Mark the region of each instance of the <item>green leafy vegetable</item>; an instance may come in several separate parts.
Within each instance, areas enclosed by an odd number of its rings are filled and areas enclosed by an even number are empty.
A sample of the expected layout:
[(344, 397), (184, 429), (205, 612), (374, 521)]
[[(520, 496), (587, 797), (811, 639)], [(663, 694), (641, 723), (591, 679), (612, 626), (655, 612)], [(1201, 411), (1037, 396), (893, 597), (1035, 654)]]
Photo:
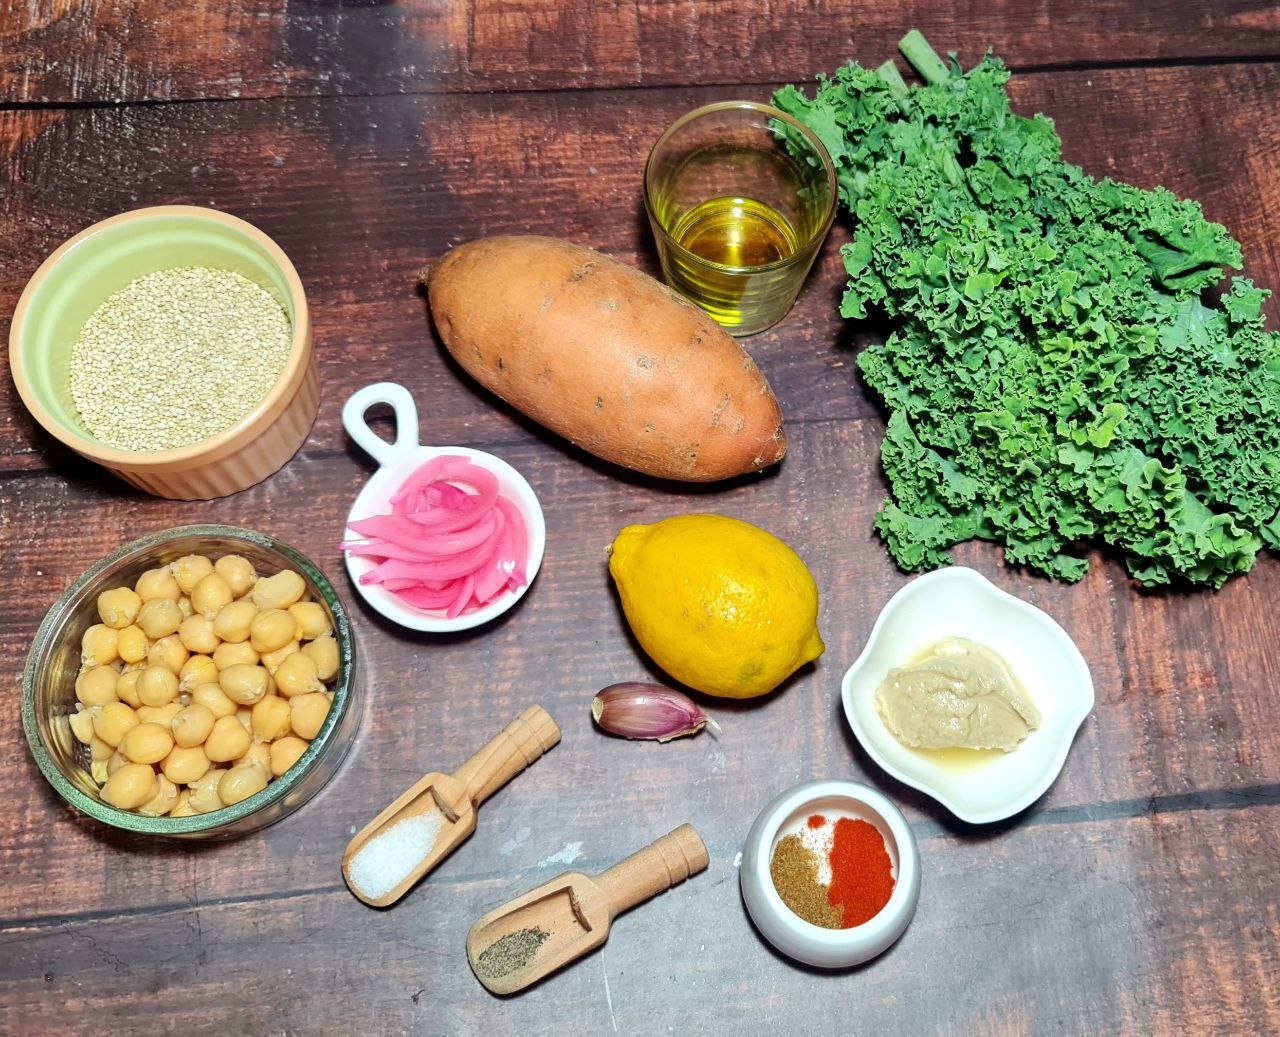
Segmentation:
[(1263, 330), (1263, 291), (1236, 277), (1219, 301), (1201, 298), (1241, 261), (1239, 245), (1194, 202), (1089, 176), (1061, 159), (1059, 139), (1049, 118), (1014, 116), (1004, 87), (1010, 73), (991, 55), (969, 72), (942, 61), (915, 31), (901, 47), (926, 84), (910, 89), (891, 64), (872, 71), (852, 64), (821, 80), (814, 98), (785, 86), (774, 101), (820, 136), (836, 163), (842, 202), (856, 218), (856, 236), (843, 250), (849, 281), (840, 311), (848, 318), (887, 313), (897, 328), (885, 343), (862, 352), (859, 369), (890, 411), (881, 457), (892, 490), (875, 523), (900, 566), (912, 570), (946, 564), (946, 548), (976, 536), (1004, 543), (1008, 560), (1071, 581), (1085, 574), (1088, 542), (1100, 540), (1121, 551), (1134, 578), (1150, 586), (1179, 578), (1214, 586), (1251, 567), (1260, 548), (1280, 545), (1280, 336)]

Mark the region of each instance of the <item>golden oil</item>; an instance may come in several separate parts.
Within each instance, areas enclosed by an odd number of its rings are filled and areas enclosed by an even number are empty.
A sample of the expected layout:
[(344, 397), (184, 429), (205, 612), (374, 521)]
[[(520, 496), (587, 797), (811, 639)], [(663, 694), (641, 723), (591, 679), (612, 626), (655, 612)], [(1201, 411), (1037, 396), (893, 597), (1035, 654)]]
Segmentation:
[(955, 773), (970, 773), (980, 770), (1008, 754), (999, 749), (974, 749), (957, 747), (942, 749), (918, 749), (912, 750), (920, 755), (937, 763), (945, 769)]
[(786, 217), (765, 203), (749, 198), (725, 196), (704, 201), (683, 215), (672, 231), (672, 237), (685, 249), (712, 263), (738, 268), (763, 266), (788, 258), (797, 251), (797, 235)]
[(801, 237), (787, 217), (763, 201), (736, 195), (725, 195), (704, 200), (667, 224), (670, 236), (682, 249), (660, 249), (667, 282), (676, 290), (708, 312), (732, 334), (751, 334), (776, 322), (789, 308), (807, 267), (786, 263), (800, 251)]

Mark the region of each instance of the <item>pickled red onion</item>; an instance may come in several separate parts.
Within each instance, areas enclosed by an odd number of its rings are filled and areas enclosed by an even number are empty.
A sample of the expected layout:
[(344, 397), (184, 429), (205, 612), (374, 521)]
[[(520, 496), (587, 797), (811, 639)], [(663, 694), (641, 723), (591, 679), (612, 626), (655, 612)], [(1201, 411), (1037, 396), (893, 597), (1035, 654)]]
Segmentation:
[(508, 590), (517, 591), (527, 583), (528, 533), (518, 508), (500, 494), (496, 475), (459, 455), (442, 455), (423, 464), (408, 477), (390, 499), (391, 513), (350, 522), (349, 529), (363, 539), (344, 540), (338, 547), (354, 556), (374, 559), (376, 566), (359, 577), (362, 584), (378, 584), (415, 609), (445, 612), (449, 618), (477, 610)]

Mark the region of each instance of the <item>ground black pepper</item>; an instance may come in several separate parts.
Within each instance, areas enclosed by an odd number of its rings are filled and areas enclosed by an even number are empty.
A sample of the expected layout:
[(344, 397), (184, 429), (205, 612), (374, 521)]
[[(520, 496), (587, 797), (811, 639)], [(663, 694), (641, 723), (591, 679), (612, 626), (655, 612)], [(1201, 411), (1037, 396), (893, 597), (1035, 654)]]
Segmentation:
[(542, 944), (548, 939), (549, 933), (540, 928), (526, 928), (508, 934), (497, 940), (481, 953), (474, 964), (477, 973), (487, 979), (498, 979), (524, 968), (531, 962)]

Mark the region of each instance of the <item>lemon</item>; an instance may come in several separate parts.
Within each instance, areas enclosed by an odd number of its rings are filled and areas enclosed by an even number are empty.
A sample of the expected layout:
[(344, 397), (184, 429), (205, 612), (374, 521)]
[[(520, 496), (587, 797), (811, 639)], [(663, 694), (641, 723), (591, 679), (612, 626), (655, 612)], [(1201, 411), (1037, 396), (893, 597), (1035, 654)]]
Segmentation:
[(819, 657), (825, 648), (816, 626), (818, 595), (812, 575), (797, 554), (778, 538), (749, 523), (712, 513), (671, 517), (652, 525), (629, 525), (619, 533), (610, 550), (609, 568), (618, 588), (627, 621), (644, 650), (666, 672), (689, 687), (718, 697), (747, 698), (769, 693), (799, 667)]

